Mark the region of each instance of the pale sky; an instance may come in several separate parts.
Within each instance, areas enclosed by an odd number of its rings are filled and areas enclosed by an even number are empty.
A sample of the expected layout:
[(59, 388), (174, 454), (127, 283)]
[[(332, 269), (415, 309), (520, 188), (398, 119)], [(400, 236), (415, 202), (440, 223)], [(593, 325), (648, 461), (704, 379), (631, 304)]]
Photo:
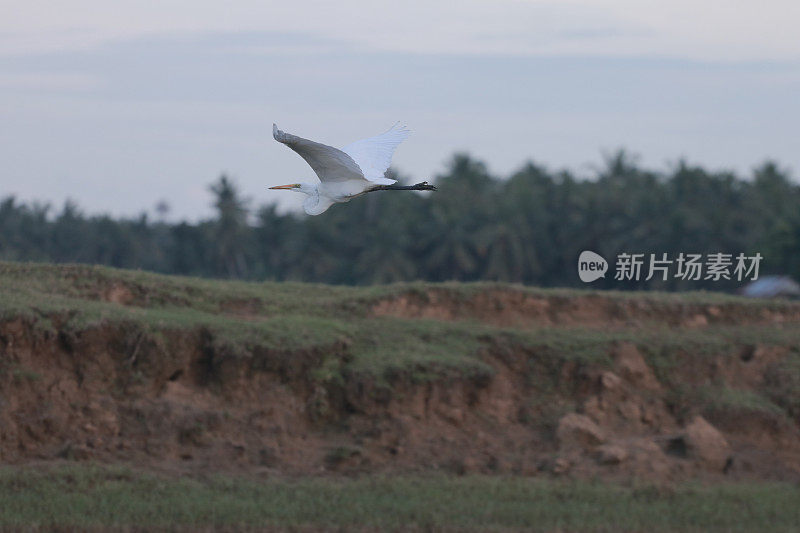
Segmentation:
[(69, 196), (89, 213), (136, 214), (165, 199), (173, 208), (172, 219), (198, 219), (211, 214), (207, 185), (223, 171), (232, 175), (255, 206), (277, 200), (288, 207), (300, 206), (300, 196), (266, 189), (270, 185), (313, 179), (313, 173), (297, 155), (271, 139), (271, 122), (290, 132), (337, 146), (383, 131), (400, 119), (415, 132), (396, 153), (394, 167), (420, 181), (441, 172), (454, 151), (467, 151), (488, 163), (490, 170), (503, 176), (530, 159), (553, 168), (568, 168), (582, 175), (601, 161), (601, 152), (623, 147), (640, 155), (643, 165), (663, 169), (681, 157), (714, 169), (733, 169), (744, 174), (769, 157), (800, 174), (800, 3), (791, 1), (654, 1), (638, 0), (399, 2), (210, 2), (180, 2), (4, 2), (0, 26), (0, 198), (14, 193), (21, 201), (49, 201), (58, 209)]

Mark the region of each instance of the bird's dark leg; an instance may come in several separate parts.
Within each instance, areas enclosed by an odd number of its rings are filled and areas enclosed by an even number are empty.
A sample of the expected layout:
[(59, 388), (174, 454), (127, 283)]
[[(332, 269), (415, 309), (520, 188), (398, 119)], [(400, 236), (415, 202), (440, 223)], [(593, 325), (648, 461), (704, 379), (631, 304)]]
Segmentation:
[(379, 190), (423, 190), (436, 191), (437, 189), (435, 186), (431, 185), (426, 182), (423, 182), (408, 186), (398, 185), (377, 185), (371, 188), (367, 192), (371, 192)]

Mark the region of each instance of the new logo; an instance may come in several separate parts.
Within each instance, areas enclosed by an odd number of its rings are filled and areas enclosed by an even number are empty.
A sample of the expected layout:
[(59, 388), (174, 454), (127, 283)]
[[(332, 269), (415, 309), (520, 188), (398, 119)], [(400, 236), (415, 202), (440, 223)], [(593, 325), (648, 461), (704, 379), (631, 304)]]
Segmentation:
[(603, 257), (596, 253), (588, 250), (581, 253), (578, 260), (578, 273), (581, 280), (587, 283), (592, 282), (604, 276), (608, 269), (608, 263)]

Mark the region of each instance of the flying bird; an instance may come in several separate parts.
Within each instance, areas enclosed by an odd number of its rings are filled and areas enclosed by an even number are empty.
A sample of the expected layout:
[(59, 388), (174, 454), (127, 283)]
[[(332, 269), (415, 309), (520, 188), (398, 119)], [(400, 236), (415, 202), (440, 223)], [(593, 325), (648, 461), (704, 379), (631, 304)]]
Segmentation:
[(333, 204), (347, 202), (354, 198), (370, 192), (381, 190), (436, 190), (436, 187), (424, 182), (409, 186), (396, 185), (396, 180), (383, 176), (391, 163), (393, 154), (399, 144), (408, 137), (411, 131), (398, 123), (383, 134), (354, 142), (340, 149), (283, 132), (273, 123), (273, 135), (274, 139), (288, 146), (302, 157), (311, 166), (321, 183), (296, 183), (271, 187), (269, 189), (280, 189), (296, 191), (308, 195), (303, 204), (305, 212), (310, 215), (318, 215), (324, 212)]

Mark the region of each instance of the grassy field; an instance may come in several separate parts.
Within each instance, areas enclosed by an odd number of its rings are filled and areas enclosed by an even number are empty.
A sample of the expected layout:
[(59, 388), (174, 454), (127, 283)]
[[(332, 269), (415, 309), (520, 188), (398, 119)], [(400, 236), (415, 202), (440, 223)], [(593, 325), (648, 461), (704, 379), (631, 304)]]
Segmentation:
[(161, 528), (190, 530), (220, 528), (253, 529), (270, 527), (300, 529), (436, 530), (649, 531), (796, 531), (800, 520), (800, 486), (785, 484), (748, 484), (705, 486), (690, 484), (667, 488), (644, 485), (635, 487), (587, 482), (563, 482), (526, 478), (482, 477), (402, 477), (274, 479), (259, 480), (219, 476), (206, 479), (171, 478), (135, 473), (123, 467), (74, 466), (28, 469), (0, 468), (0, 527), (7, 528)]

